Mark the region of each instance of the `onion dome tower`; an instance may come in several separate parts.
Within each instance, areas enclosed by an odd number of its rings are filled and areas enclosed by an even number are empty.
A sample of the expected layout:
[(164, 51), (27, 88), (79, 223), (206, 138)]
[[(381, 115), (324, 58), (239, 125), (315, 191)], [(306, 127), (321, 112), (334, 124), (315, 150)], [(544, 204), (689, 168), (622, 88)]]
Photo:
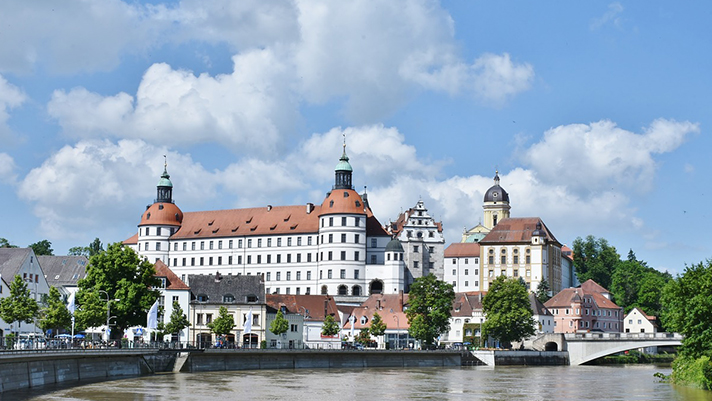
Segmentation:
[(343, 153), (335, 169), (335, 180), (332, 189), (327, 195), (321, 206), (319, 218), (319, 252), (318, 293), (333, 295), (365, 295), (364, 285), (366, 256), (366, 214), (364, 201), (358, 193), (352, 188), (352, 169), (346, 151), (345, 140)]
[(183, 218), (183, 212), (174, 203), (172, 196), (173, 185), (167, 172), (167, 162), (164, 162), (164, 171), (159, 180), (157, 187), (157, 196), (152, 205), (147, 206), (146, 210), (142, 215), (141, 220), (138, 226), (138, 238), (137, 249), (139, 254), (151, 262), (160, 260), (169, 266), (170, 261), (168, 257), (169, 249), (169, 239), (181, 226)]
[(500, 179), (498, 175), (498, 171), (496, 171), (494, 179), (494, 185), (487, 190), (485, 194), (483, 207), (484, 211), (484, 219), (483, 226), (490, 230), (501, 220), (510, 217), (510, 212), (509, 195), (500, 185)]

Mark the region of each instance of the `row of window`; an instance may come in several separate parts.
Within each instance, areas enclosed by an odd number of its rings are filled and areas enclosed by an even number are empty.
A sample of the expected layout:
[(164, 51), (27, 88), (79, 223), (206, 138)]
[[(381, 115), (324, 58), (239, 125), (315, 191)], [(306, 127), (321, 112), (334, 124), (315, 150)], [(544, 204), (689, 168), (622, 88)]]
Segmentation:
[[(176, 228), (168, 228), (167, 230), (168, 236), (172, 236), (175, 232)], [(156, 236), (161, 236), (162, 234), (162, 228), (157, 226), (156, 231)], [(148, 236), (150, 235), (150, 227), (146, 227), (145, 230), (145, 235)], [(141, 233), (141, 229), (139, 229), (139, 236)]]
[[(475, 287), (479, 287), (479, 281), (475, 280), (477, 281), (474, 281), (474, 285)], [(469, 281), (464, 281), (464, 287), (468, 287), (469, 285)], [(453, 287), (457, 288), (457, 284), (456, 281), (453, 281), (452, 283)]]
[[(181, 266), (204, 266), (223, 265), (223, 256), (211, 257), (172, 258), (172, 266), (176, 267)], [(347, 258), (347, 251), (340, 251), (339, 259), (334, 259), (334, 251), (327, 251), (325, 259), (325, 252), (319, 254), (306, 253), (305, 262), (312, 262), (313, 254), (315, 261), (322, 261), (326, 260), (330, 261), (335, 260), (348, 261), (346, 260), (360, 261), (360, 251), (354, 251), (352, 259)], [(269, 254), (267, 255), (247, 255), (245, 260), (247, 265), (254, 264), (263, 264), (282, 263), (282, 254), (273, 255)], [(303, 260), (301, 253), (294, 254), (294, 262), (301, 263)], [(286, 254), (284, 259), (285, 263), (293, 263), (292, 254)], [(237, 255), (237, 265), (243, 265), (243, 255)], [(227, 256), (227, 265), (232, 265), (234, 260), (233, 256)], [(371, 255), (371, 264), (377, 264), (377, 255)], [(171, 266), (171, 260), (169, 257), (167, 265)], [(179, 266), (179, 259), (181, 263)]]
[[(604, 322), (596, 322), (591, 326), (589, 321), (579, 321), (579, 328), (591, 328), (613, 329), (618, 330), (618, 323), (614, 323)], [(569, 327), (574, 327), (574, 321), (569, 321)], [(556, 327), (557, 323), (555, 320), (554, 324)]]
[[(347, 218), (349, 217), (342, 217), (340, 218), (341, 224), (341, 226), (348, 226), (348, 220), (352, 219), (353, 223), (353, 227), (360, 227), (361, 225), (361, 218), (359, 217)], [(335, 217), (329, 217), (327, 218), (322, 218), (321, 221), (321, 227), (325, 227), (326, 223), (328, 222), (328, 227), (333, 227), (335, 222)]]
[[(464, 269), (464, 275), (469, 275), (469, 269)], [(479, 275), (479, 269), (474, 269), (474, 275)], [(456, 269), (453, 269), (452, 271), (452, 275), (455, 276), (457, 275), (457, 273)]]
[[(280, 287), (277, 287), (273, 289), (267, 287), (266, 290), (267, 293), (278, 294), (282, 293), (279, 291), (281, 291)], [(310, 295), (311, 293), (311, 288), (309, 287), (305, 287), (305, 291), (304, 294), (306, 295)], [(295, 294), (297, 295), (301, 295), (301, 287), (295, 287)], [(291, 294), (291, 288), (286, 286), (285, 290), (285, 294)]]
[[(488, 272), (488, 277), (490, 278), (494, 278), (495, 271), (491, 268)], [(519, 277), (519, 269), (513, 269), (513, 277)], [(507, 275), (507, 270), (505, 269), (501, 269), (500, 274), (500, 275), (505, 276)], [(527, 269), (525, 273), (527, 277), (531, 277), (531, 270)]]
[[(475, 257), (474, 260), (474, 264), (479, 264), (479, 258)], [(464, 258), (464, 264), (469, 264), (469, 258)], [(453, 258), (452, 260), (452, 264), (456, 264), (457, 262), (456, 258)], [(431, 251), (432, 253), (432, 248)], [(454, 272), (453, 274), (455, 274)]]
[[(217, 249), (223, 249), (223, 240), (211, 240), (209, 241), (191, 241), (191, 251), (195, 251), (198, 244), (200, 250), (206, 250), (206, 242), (209, 250), (215, 249), (215, 243), (217, 243)], [(259, 237), (256, 241), (256, 248), (263, 248), (263, 239)], [(343, 233), (340, 236), (340, 243), (347, 243), (347, 234)], [(378, 247), (377, 238), (371, 238), (371, 247), (374, 248)], [(354, 234), (353, 243), (361, 243), (359, 234)], [(237, 249), (243, 248), (243, 239), (237, 239)], [(188, 251), (188, 240), (182, 243), (182, 251)], [(334, 243), (334, 234), (328, 234), (327, 239), (329, 243)], [(150, 250), (150, 243), (145, 241), (143, 248), (146, 252)], [(296, 237), (296, 246), (302, 246), (302, 237)], [(272, 238), (266, 238), (266, 247), (272, 247)], [(276, 238), (276, 247), (282, 247), (282, 238)], [(247, 239), (247, 248), (253, 248), (253, 239)], [(179, 251), (179, 242), (173, 242), (173, 251)], [(312, 246), (312, 236), (307, 236), (307, 246)], [(156, 242), (155, 248), (156, 252), (161, 250), (161, 242)], [(228, 249), (233, 249), (234, 240), (228, 240)], [(292, 237), (287, 237), (287, 246), (292, 246)], [(142, 251), (142, 244), (138, 242), (138, 250)], [(321, 244), (325, 243), (323, 233), (321, 236)], [(433, 252), (434, 248), (430, 246), (430, 251)], [(319, 237), (317, 237), (317, 246), (319, 243)]]
[[(213, 313), (198, 313), (194, 316), (196, 316), (196, 325), (206, 325), (212, 322), (213, 318)], [(252, 314), (252, 327), (259, 327), (260, 325), (259, 314)], [(246, 322), (246, 315), (243, 315), (243, 326)], [(234, 313), (229, 313), (233, 318), (234, 322)]]
[[(593, 310), (584, 307), (585, 315), (597, 316), (606, 317), (604, 316), (612, 317), (618, 317), (618, 311), (604, 310), (595, 309)], [(564, 315), (571, 315), (569, 314), (581, 316), (581, 308), (575, 308), (575, 314), (574, 309), (564, 308)], [(552, 314), (559, 314), (559, 309), (554, 309)]]

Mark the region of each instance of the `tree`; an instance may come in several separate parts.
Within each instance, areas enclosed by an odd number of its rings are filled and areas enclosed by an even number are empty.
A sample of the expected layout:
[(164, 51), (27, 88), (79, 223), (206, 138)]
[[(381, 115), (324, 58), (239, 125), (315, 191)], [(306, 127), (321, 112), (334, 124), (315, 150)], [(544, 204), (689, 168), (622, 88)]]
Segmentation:
[(102, 242), (100, 241), (98, 237), (97, 237), (89, 244), (88, 248), (89, 256), (93, 256), (100, 253), (104, 251)]
[(432, 273), (415, 280), (410, 289), (409, 296), (409, 306), (406, 312), (409, 325), (409, 333), (412, 337), (421, 341), (427, 348), (431, 347), (438, 336), (449, 329), (449, 324), (454, 296), (453, 286), (437, 279)]
[(537, 288), (536, 292), (536, 296), (537, 298), (542, 304), (548, 301), (551, 297), (549, 293), (551, 290), (548, 282), (546, 279), (542, 279), (542, 280)]
[(616, 303), (628, 312), (635, 307), (639, 308), (649, 315), (660, 316), (663, 306), (661, 300), (663, 288), (673, 278), (669, 273), (661, 272), (649, 266), (643, 261), (638, 260), (632, 250), (629, 252), (627, 260), (620, 262), (616, 267), (612, 277), (612, 281), (610, 289)]
[(40, 256), (44, 255), (49, 256), (53, 256), (53, 250), (51, 246), (51, 242), (47, 240), (42, 240), (35, 243), (29, 245), (29, 247), (33, 249), (35, 255)]
[(361, 329), (359, 333), (355, 338), (354, 340), (355, 342), (360, 344), (366, 346), (371, 342), (371, 336), (369, 332), (369, 329)]
[(279, 310), (275, 318), (272, 322), (270, 326), (270, 331), (275, 335), (279, 336), (285, 333), (289, 328), (289, 323), (283, 314), (281, 310)]
[(662, 302), (666, 309), (662, 315), (663, 322), (668, 329), (683, 335), (682, 345), (679, 351), (681, 355), (696, 359), (704, 356), (712, 358), (712, 349), (710, 345), (712, 341), (712, 299), (710, 295), (712, 287), (712, 259), (705, 262), (686, 267), (683, 274), (668, 282), (663, 291)]
[(169, 322), (165, 326), (165, 332), (169, 334), (176, 335), (185, 328), (189, 326), (189, 322), (187, 317), (178, 302), (173, 302), (173, 310), (171, 314)]
[(103, 246), (99, 238), (95, 238), (95, 240), (90, 243), (89, 246), (85, 247), (78, 246), (70, 248), (67, 255), (74, 256), (83, 256), (90, 257), (95, 255), (103, 251)]
[[(38, 303), (31, 297), (31, 293), (26, 282), (18, 275), (16, 275), (10, 285), (10, 295), (0, 300), (0, 319), (10, 323), (19, 322), (32, 323), (38, 312)], [(16, 331), (19, 332), (19, 327), (16, 327)]]
[(234, 317), (230, 314), (225, 306), (220, 306), (217, 318), (213, 319), (214, 320), (206, 325), (218, 336), (223, 336), (228, 334), (232, 331), (235, 326)]
[(611, 278), (616, 266), (620, 262), (620, 257), (616, 251), (615, 247), (609, 245), (606, 239), (602, 238), (596, 239), (593, 235), (588, 235), (585, 241), (578, 237), (573, 241), (574, 264), (579, 282), (585, 282), (590, 278), (605, 288), (610, 289), (611, 283)]
[(322, 326), (321, 332), (322, 336), (327, 336), (331, 337), (339, 333), (340, 329), (338, 324), (332, 315), (327, 315)]
[(58, 333), (60, 329), (66, 329), (71, 327), (71, 314), (63, 300), (58, 289), (54, 287), (50, 287), (48, 296), (47, 296), (40, 314), (41, 314), (41, 318), (39, 325), (45, 332), (51, 329), (56, 333)]
[(514, 341), (520, 341), (524, 338), (534, 335), (535, 331), (535, 325), (526, 287), (520, 280), (513, 278), (509, 279), (504, 276), (498, 276), (490, 285), (489, 289), (482, 302), (486, 319), (483, 325), (484, 338), (491, 337), (499, 340), (501, 344), (509, 344)]
[(89, 251), (88, 247), (82, 247), (76, 246), (78, 247), (73, 247), (68, 250), (68, 256), (82, 256), (89, 257)]
[(130, 248), (119, 243), (110, 244), (106, 250), (90, 258), (85, 278), (79, 280), (78, 284), (80, 289), (77, 294), (77, 303), (79, 307), (75, 313), (75, 319), (82, 327), (97, 327), (105, 324), (107, 315), (107, 304), (110, 303), (110, 313), (116, 317), (115, 325), (118, 330), (112, 332), (112, 338), (119, 338), (123, 331), (129, 327), (145, 325), (148, 311), (157, 299), (159, 295), (157, 288), (160, 283), (155, 276), (155, 268), (150, 262), (143, 260)]
[(10, 244), (8, 240), (5, 238), (0, 238), (0, 248), (17, 248), (17, 246), (15, 245)]
[(375, 337), (378, 337), (384, 334), (387, 328), (387, 324), (383, 321), (380, 315), (376, 311), (373, 316), (369, 330), (371, 335)]

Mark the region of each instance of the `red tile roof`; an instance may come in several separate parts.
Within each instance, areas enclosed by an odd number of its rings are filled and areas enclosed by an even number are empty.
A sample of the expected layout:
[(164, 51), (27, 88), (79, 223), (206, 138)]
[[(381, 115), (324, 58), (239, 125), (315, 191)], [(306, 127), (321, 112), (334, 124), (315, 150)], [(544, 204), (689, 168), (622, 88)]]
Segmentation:
[(154, 203), (143, 213), (140, 221), (139, 226), (150, 225), (157, 225), (180, 226), (183, 219), (183, 213), (174, 203)]
[(164, 263), (158, 259), (154, 265), (156, 272), (155, 276), (160, 277), (165, 277), (167, 282), (166, 285), (166, 289), (171, 290), (188, 290), (191, 288), (187, 285)]
[(572, 302), (581, 302), (584, 296), (591, 296), (593, 300), (599, 308), (616, 309), (622, 309), (612, 301), (604, 296), (603, 294), (608, 292), (606, 289), (596, 283), (592, 280), (589, 280), (580, 286), (575, 288), (567, 288), (560, 291), (544, 304), (548, 309), (557, 308), (564, 308), (571, 307)]
[(542, 229), (545, 233), (548, 242), (552, 242), (559, 243), (540, 218), (536, 217), (528, 218), (510, 218), (504, 219), (495, 226), (480, 242), (481, 244), (498, 243), (531, 243), (532, 233), (536, 229), (537, 223), (541, 223)]
[(127, 245), (136, 245), (138, 242), (138, 233), (136, 233), (129, 238), (123, 241), (122, 244)]
[(444, 257), (480, 257), (480, 243), (453, 243), (446, 248), (444, 252)]
[[(400, 294), (373, 294), (365, 301), (360, 306), (353, 309), (353, 314), (355, 318), (354, 329), (358, 330), (370, 327), (373, 315), (377, 312), (389, 329), (405, 329), (409, 328), (407, 316), (403, 310), (403, 306), (408, 304), (408, 294), (398, 293)], [(351, 329), (351, 323), (347, 320), (343, 329)], [(362, 317), (366, 317), (367, 320), (365, 324), (361, 324)]]
[(338, 323), (339, 319), (338, 308), (333, 297), (326, 295), (299, 295), (277, 294), (266, 294), (266, 302), (269, 307), (279, 310), (283, 305), (291, 313), (305, 315), (307, 321), (323, 321), (327, 315), (333, 315)]

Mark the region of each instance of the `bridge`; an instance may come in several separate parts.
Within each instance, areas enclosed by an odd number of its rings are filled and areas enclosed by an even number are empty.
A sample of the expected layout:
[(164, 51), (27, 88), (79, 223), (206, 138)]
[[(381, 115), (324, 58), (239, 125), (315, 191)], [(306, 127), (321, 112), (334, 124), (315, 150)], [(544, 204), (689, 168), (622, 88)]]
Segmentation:
[(568, 351), (570, 365), (580, 365), (598, 358), (633, 349), (642, 348), (664, 346), (676, 346), (680, 345), (683, 338), (680, 334), (674, 333), (577, 333), (564, 335), (565, 344), (563, 349)]

